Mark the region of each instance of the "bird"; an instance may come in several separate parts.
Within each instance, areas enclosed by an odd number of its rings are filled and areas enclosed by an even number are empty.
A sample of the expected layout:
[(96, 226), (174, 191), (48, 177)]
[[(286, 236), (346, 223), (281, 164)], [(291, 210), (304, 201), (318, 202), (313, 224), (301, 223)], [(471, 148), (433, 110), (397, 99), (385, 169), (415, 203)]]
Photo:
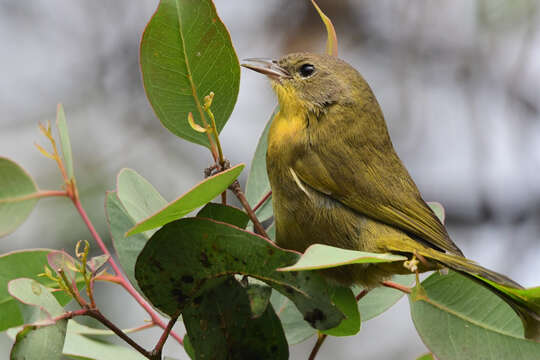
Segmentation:
[[(345, 61), (332, 55), (302, 52), (285, 55), (278, 60), (262, 58), (249, 58), (242, 66), (267, 76), (277, 96), (279, 110), (275, 115), (269, 128), (266, 161), (272, 196), (277, 246), (303, 253), (311, 244), (321, 244), (347, 249), (376, 253), (391, 253), (407, 256), (410, 260), (405, 263), (395, 262), (346, 265), (322, 270), (324, 276), (345, 286), (356, 284), (369, 289), (379, 286), (395, 274), (404, 274), (449, 268), (474, 279), (478, 276), (507, 287), (521, 289), (520, 285), (506, 276), (481, 266), (466, 257), (450, 237), (445, 227), (422, 197), (415, 183), (394, 149), (381, 108), (371, 88), (359, 72)], [(487, 287), (506, 301), (511, 302), (505, 294), (483, 283)]]

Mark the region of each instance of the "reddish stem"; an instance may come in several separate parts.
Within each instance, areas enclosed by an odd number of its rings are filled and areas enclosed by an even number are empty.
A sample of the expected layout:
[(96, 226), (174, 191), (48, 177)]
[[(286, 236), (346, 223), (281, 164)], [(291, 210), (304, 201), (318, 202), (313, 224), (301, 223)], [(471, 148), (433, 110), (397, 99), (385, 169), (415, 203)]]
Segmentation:
[(324, 341), (326, 340), (327, 336), (326, 334), (318, 333), (318, 337), (316, 342), (309, 356), (308, 360), (314, 360)]
[[(97, 232), (85, 211), (78, 197), (79, 196), (73, 196), (72, 200), (76, 208), (91, 234), (104, 254), (108, 255), (109, 257), (108, 261), (118, 277), (118, 282), (135, 300), (135, 301), (141, 305), (151, 318), (152, 322), (164, 329), (168, 326), (163, 322), (150, 306), (134, 288), (122, 273), (100, 236)], [(171, 331), (171, 336), (177, 340), (183, 346), (183, 341), (181, 337), (175, 333)]]
[(253, 207), (253, 211), (256, 212), (258, 208), (262, 206), (268, 199), (272, 194), (272, 191), (268, 191), (270, 192), (266, 193), (264, 197)]
[(165, 343), (168, 337), (180, 314), (179, 312), (178, 314), (173, 316), (168, 323), (166, 328), (155, 347), (151, 352), (151, 358), (154, 359), (160, 360), (162, 356), (162, 350)]
[(368, 294), (369, 290), (368, 289), (364, 289), (356, 296), (356, 300), (357, 302), (361, 300), (364, 296)]
[(386, 287), (392, 288), (403, 292), (407, 294), (410, 294), (411, 292), (411, 288), (408, 287), (394, 282), (392, 281), (382, 281), (381, 284)]
[(2, 199), (1, 198), (0, 203), (17, 202), (45, 197), (68, 196), (68, 192), (67, 191), (59, 190), (43, 190), (37, 192), (22, 196), (13, 198), (8, 198)]

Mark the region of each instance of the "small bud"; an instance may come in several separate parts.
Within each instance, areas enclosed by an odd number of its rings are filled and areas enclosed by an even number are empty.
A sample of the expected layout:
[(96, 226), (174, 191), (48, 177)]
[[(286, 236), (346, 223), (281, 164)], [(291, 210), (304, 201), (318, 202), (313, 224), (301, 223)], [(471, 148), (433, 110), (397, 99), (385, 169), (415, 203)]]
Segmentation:
[(204, 99), (204, 105), (205, 109), (211, 108), (210, 107), (211, 105), (213, 100), (214, 94), (213, 92), (210, 92), (209, 95), (205, 96)]
[(204, 133), (208, 131), (208, 129), (206, 129), (196, 123), (195, 124), (194, 118), (191, 112), (188, 115), (188, 122), (193, 130), (198, 131), (196, 132)]

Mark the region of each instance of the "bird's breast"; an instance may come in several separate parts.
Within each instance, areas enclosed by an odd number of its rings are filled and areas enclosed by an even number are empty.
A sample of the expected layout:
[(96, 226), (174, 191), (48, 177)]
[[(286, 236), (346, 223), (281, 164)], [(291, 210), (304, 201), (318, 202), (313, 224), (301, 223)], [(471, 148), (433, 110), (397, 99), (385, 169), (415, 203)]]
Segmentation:
[(300, 113), (287, 114), (280, 111), (277, 113), (272, 122), (268, 137), (268, 152), (275, 156), (289, 156), (289, 153), (293, 152), (298, 145), (304, 142), (306, 123), (305, 117)]

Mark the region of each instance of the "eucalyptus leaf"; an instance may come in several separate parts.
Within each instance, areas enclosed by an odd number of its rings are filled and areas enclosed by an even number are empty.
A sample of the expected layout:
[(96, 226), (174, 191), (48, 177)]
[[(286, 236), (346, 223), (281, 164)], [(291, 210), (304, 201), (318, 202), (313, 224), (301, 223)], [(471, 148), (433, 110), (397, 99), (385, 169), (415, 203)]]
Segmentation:
[[(264, 197), (271, 190), (266, 167), (266, 156), (268, 144), (268, 134), (273, 119), (279, 108), (276, 106), (261, 135), (258, 142), (255, 153), (252, 160), (246, 184), (246, 198), (251, 207), (255, 207)], [(273, 214), (271, 195), (263, 205), (259, 207), (256, 211), (257, 218), (262, 222), (270, 218)]]
[(22, 330), (17, 333), (10, 355), (10, 360), (33, 360), (48, 359), (53, 360), (62, 358), (62, 349), (63, 349), (67, 325), (67, 319), (53, 321), (53, 318), (63, 314), (63, 309), (48, 289), (33, 279), (22, 278), (10, 281), (8, 288), (10, 294), (18, 300), (24, 320), (27, 325)]
[(438, 202), (427, 202), (427, 203), (441, 222), (443, 225), (445, 222), (445, 210), (443, 206)]
[[(47, 249), (30, 249), (7, 253), (0, 256), (0, 331), (23, 324), (23, 318), (16, 300), (8, 293), (8, 282), (18, 278), (31, 278), (37, 281), (41, 284), (47, 287), (55, 287), (56, 283), (46, 277), (41, 277), (37, 275), (43, 272), (48, 263), (47, 256), (53, 250)], [(63, 291), (56, 291), (54, 296), (62, 306), (66, 305), (72, 298)], [(85, 284), (82, 278), (77, 278), (79, 288)]]
[(266, 307), (262, 314), (258, 317), (253, 317), (248, 295), (245, 290), (233, 277), (229, 277), (225, 282), (206, 292), (185, 308), (183, 315), (184, 322), (190, 341), (195, 353), (195, 359), (277, 359), (288, 359), (288, 347), (281, 324), (271, 305)]
[[(132, 169), (122, 169), (117, 176), (117, 181), (116, 194), (126, 212), (135, 223), (139, 222), (149, 217), (157, 212), (161, 209), (167, 206), (168, 203), (154, 187), (151, 183)], [(152, 235), (154, 231), (148, 231), (146, 234), (148, 237)]]
[(168, 224), (154, 234), (145, 246), (137, 260), (135, 274), (141, 289), (154, 305), (171, 316), (182, 310), (196, 298), (214, 286), (219, 285), (223, 278), (233, 274), (247, 275), (262, 280), (291, 299), (301, 311), (305, 319), (313, 326), (319, 329), (327, 329), (337, 326), (345, 316), (330, 301), (338, 286), (328, 283), (315, 272), (276, 272), (276, 268), (290, 264), (299, 258), (297, 253), (279, 248), (265, 238), (229, 225), (202, 218), (186, 218)]
[(351, 289), (343, 287), (338, 289), (334, 294), (332, 299), (334, 303), (345, 315), (346, 317), (337, 327), (321, 331), (322, 333), (333, 336), (349, 336), (357, 334), (360, 330), (361, 323), (358, 308), (355, 297), (352, 292)]
[(487, 289), (470, 279), (451, 271), (448, 275), (442, 275), (436, 272), (421, 283), (427, 294), (427, 300), (414, 301), (409, 297), (412, 317), (416, 328), (423, 341), (436, 358), (444, 360), (465, 359), (507, 360), (536, 359), (540, 353), (540, 343), (527, 340), (523, 338), (523, 328), (520, 320), (509, 305)]
[(12, 232), (25, 221), (37, 203), (37, 198), (31, 198), (33, 194), (37, 193), (38, 189), (34, 181), (28, 173), (16, 163), (4, 157), (0, 157), (0, 237), (8, 234)]
[[(229, 169), (207, 178), (198, 184), (186, 193), (170, 203), (154, 214), (139, 222), (125, 234), (128, 236), (159, 227), (178, 219), (188, 214), (194, 210), (209, 202), (221, 193), (227, 189), (230, 184), (236, 179), (244, 168), (244, 164), (239, 164)], [(118, 192), (120, 200), (124, 203), (121, 193), (121, 188), (119, 185)]]
[(209, 146), (208, 134), (194, 131), (188, 123), (188, 113), (192, 113), (196, 123), (203, 125), (204, 110), (202, 110), (203, 98), (211, 92), (215, 93), (211, 109), (214, 114), (218, 132), (222, 129), (232, 112), (238, 95), (240, 74), (239, 63), (228, 32), (218, 16), (212, 0), (161, 0), (157, 9), (144, 31), (141, 42), (140, 59), (144, 86), (148, 98), (156, 114), (164, 126), (175, 135), (198, 144)]
[(371, 253), (353, 250), (344, 249), (336, 247), (320, 244), (313, 244), (307, 248), (296, 264), (278, 269), (280, 271), (297, 271), (321, 269), (329, 268), (352, 264), (390, 262), (407, 260), (408, 259), (404, 256), (387, 253), (382, 254), (378, 253)]
[(312, 327), (308, 322), (304, 320), (304, 317), (291, 300), (279, 292), (274, 290), (272, 293), (270, 300), (281, 322), (289, 345), (294, 345), (302, 342), (310, 338), (317, 333), (317, 330)]
[(68, 179), (74, 179), (73, 161), (71, 145), (65, 114), (62, 104), (58, 104), (57, 110), (57, 114), (56, 123), (58, 130), (60, 138), (60, 143), (62, 151), (63, 157), (63, 161)]
[(108, 192), (106, 196), (106, 217), (109, 227), (113, 244), (120, 264), (128, 279), (140, 293), (140, 290), (134, 276), (135, 264), (137, 257), (143, 248), (150, 236), (145, 232), (127, 237), (125, 237), (125, 233), (137, 223), (128, 213), (118, 198), (116, 192)]
[(237, 208), (232, 206), (214, 203), (208, 203), (197, 213), (197, 217), (201, 217), (208, 218), (218, 221), (227, 223), (244, 229), (249, 222), (249, 218), (247, 214), (243, 211)]

